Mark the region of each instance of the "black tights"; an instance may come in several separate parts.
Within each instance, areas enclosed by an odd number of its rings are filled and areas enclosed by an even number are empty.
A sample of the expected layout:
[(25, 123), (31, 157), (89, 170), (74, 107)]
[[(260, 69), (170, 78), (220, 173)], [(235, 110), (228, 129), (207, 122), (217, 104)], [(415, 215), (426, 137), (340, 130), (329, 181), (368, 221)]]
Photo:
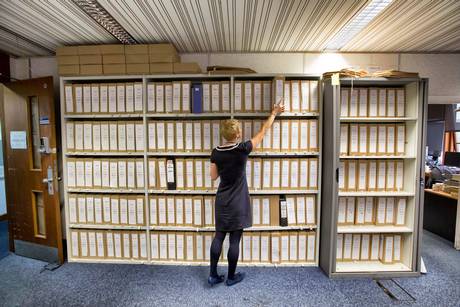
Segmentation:
[[(238, 230), (229, 232), (230, 236), (229, 241), (229, 248), (227, 256), (228, 264), (228, 278), (233, 279), (235, 272), (239, 256), (239, 245), (243, 230)], [(210, 250), (211, 266), (210, 271), (210, 275), (214, 277), (218, 277), (217, 270), (217, 266), (221, 253), (223, 242), (226, 236), (226, 232), (216, 231)]]

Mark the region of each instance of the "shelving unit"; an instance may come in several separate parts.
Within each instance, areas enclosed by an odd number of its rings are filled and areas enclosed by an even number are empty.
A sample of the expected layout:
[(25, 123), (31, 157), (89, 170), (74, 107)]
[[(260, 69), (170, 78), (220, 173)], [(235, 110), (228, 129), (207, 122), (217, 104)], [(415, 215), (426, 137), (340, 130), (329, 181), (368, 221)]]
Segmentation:
[[(423, 181), (425, 120), (427, 107), (427, 89), (428, 81), (424, 79), (343, 78), (338, 85), (332, 85), (330, 78), (323, 81), (324, 109), (324, 121), (331, 124), (325, 126), (323, 131), (323, 157), (328, 163), (323, 164), (322, 198), (327, 205), (323, 207), (321, 223), (321, 250), (320, 267), (331, 277), (372, 277), (376, 278), (414, 276), (420, 274), (420, 247), (419, 243), (422, 226), (423, 204), (423, 190), (419, 185)], [(342, 155), (341, 132), (341, 124), (378, 125), (405, 124), (405, 151), (403, 155), (383, 154), (379, 155), (351, 154)], [(340, 174), (339, 167), (341, 161), (394, 161), (403, 161), (403, 189), (398, 191), (394, 190), (382, 191), (369, 190), (359, 191), (339, 191), (339, 178), (349, 178)], [(379, 92), (390, 90), (404, 90), (405, 96), (404, 106), (405, 112), (402, 117), (365, 117), (341, 116), (341, 108), (343, 101), (342, 93), (349, 93), (355, 89), (356, 101), (366, 101), (367, 115), (370, 111), (370, 87)], [(339, 224), (339, 198), (345, 198), (346, 207), (348, 211), (348, 199), (352, 199), (353, 207), (358, 198), (369, 200), (373, 203), (372, 225), (360, 225), (352, 223)], [(401, 225), (376, 223), (377, 200), (384, 198), (396, 200), (401, 198), (405, 199), (405, 222)], [(400, 240), (399, 260), (394, 258), (392, 262), (383, 259), (382, 253), (375, 260), (372, 255), (374, 235), (380, 240), (376, 250), (381, 250), (380, 241), (387, 243), (384, 238), (391, 236), (391, 252), (396, 254), (393, 240)], [(387, 93), (383, 96), (373, 96), (378, 102), (385, 97), (385, 114), (388, 106)], [(367, 188), (370, 174), (366, 172), (365, 183)], [(366, 142), (370, 142), (369, 130), (365, 130), (367, 134)], [(365, 252), (361, 248), (366, 235)], [(345, 235), (349, 238), (348, 245), (344, 245)], [(356, 169), (356, 185), (360, 178)], [(360, 246), (355, 251), (353, 246), (359, 242)], [(351, 253), (345, 257), (345, 247)], [(361, 98), (361, 90), (367, 94)], [(354, 141), (361, 146), (359, 138)], [(397, 219), (394, 212), (391, 220)], [(392, 99), (395, 104), (396, 91)], [(353, 213), (353, 222), (357, 213)], [(377, 177), (377, 169), (373, 176)], [(350, 142), (349, 134), (346, 141)], [(358, 102), (355, 108), (360, 108)], [(369, 143), (364, 146), (369, 149)]]
[[(63, 165), (67, 165), (67, 159), (112, 158), (124, 159), (128, 161), (132, 158), (143, 159), (144, 175), (144, 188), (120, 189), (96, 188), (82, 188), (68, 187), (67, 171), (63, 173), (65, 198), (66, 231), (68, 243), (68, 258), (70, 262), (140, 263), (145, 264), (189, 265), (209, 265), (208, 261), (174, 261), (170, 260), (162, 261), (152, 259), (151, 250), (151, 232), (208, 233), (214, 231), (214, 227), (162, 226), (150, 225), (149, 210), (149, 200), (152, 195), (190, 196), (211, 195), (216, 193), (215, 189), (178, 190), (154, 189), (148, 187), (148, 158), (162, 158), (169, 157), (174, 158), (201, 157), (205, 158), (210, 156), (210, 152), (178, 151), (152, 151), (148, 149), (148, 121), (215, 120), (234, 118), (243, 120), (256, 119), (264, 120), (270, 114), (266, 112), (256, 113), (234, 112), (234, 82), (239, 80), (266, 81), (272, 80), (276, 75), (255, 74), (238, 76), (176, 75), (116, 76), (60, 77), (61, 90), (61, 117), (62, 129)], [(230, 85), (230, 112), (204, 113), (148, 113), (147, 89), (149, 82), (171, 82), (173, 81), (209, 82), (218, 81), (228, 81)], [(142, 101), (143, 109), (141, 113), (77, 114), (67, 114), (65, 100), (65, 85), (76, 84), (132, 83), (135, 82), (142, 83)], [(122, 152), (102, 151), (67, 150), (66, 122), (76, 122), (121, 121), (141, 121), (144, 128), (144, 144), (142, 151), (126, 151)], [(143, 198), (144, 204), (144, 225), (126, 225), (70, 223), (69, 212), (69, 195), (75, 195), (105, 196), (126, 197), (137, 196)], [(285, 233), (292, 231), (304, 231), (315, 234), (315, 244), (314, 261), (278, 263), (239, 262), (243, 265), (266, 266), (318, 266), (321, 201), (321, 150), (314, 152), (307, 151), (271, 152), (253, 151), (249, 157), (268, 158), (318, 158), (317, 176), (318, 184), (318, 190), (300, 189), (274, 189), (266, 190), (260, 189), (250, 190), (250, 195), (315, 195), (315, 225), (295, 226), (255, 226), (245, 230), (251, 233), (255, 232), (268, 233)], [(136, 259), (132, 256), (128, 259), (123, 259), (74, 256), (72, 252), (72, 231), (95, 231), (104, 235), (109, 232), (124, 234), (128, 233), (145, 234), (146, 259)], [(311, 75), (285, 75), (286, 80), (309, 80), (318, 82), (318, 112), (288, 112), (279, 116), (282, 120), (297, 119), (317, 119), (318, 148), (321, 149), (322, 139), (322, 103), (320, 77)]]

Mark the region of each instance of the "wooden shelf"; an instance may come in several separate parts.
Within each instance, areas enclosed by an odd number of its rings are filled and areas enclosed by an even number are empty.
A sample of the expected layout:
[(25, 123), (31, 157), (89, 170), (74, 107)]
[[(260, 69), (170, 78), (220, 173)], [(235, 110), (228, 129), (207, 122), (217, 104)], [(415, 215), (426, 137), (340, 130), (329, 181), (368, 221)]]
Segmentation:
[(443, 191), (435, 191), (432, 189), (425, 189), (424, 191), (429, 193), (437, 195), (443, 197), (450, 198), (456, 200), (458, 200), (458, 197), (456, 197), (453, 195), (449, 193), (447, 193)]
[[(312, 231), (317, 229), (317, 225), (306, 225), (304, 226), (288, 226), (284, 227), (280, 226), (255, 226), (248, 228), (244, 229), (244, 231), (280, 231), (301, 230)], [(215, 232), (215, 226), (209, 227), (205, 227), (183, 226), (150, 226), (150, 230), (167, 231), (184, 231), (207, 232)]]
[(90, 156), (88, 157), (95, 156), (126, 156), (139, 157), (143, 157), (145, 153), (141, 152), (87, 152), (81, 151), (83, 152), (66, 152), (65, 156)]
[(67, 192), (72, 193), (95, 193), (122, 194), (145, 194), (145, 190), (143, 189), (93, 189), (73, 188), (67, 188)]
[[(318, 194), (318, 190), (249, 190), (249, 194), (262, 195), (269, 195), (290, 194)], [(149, 189), (148, 192), (150, 194), (203, 194), (216, 194), (217, 190), (173, 190), (153, 189)]]
[[(317, 112), (284, 112), (282, 113), (277, 115), (277, 117), (319, 117), (319, 113)], [(259, 113), (251, 113), (237, 112), (232, 114), (235, 117), (243, 118), (246, 117), (262, 117), (264, 118), (269, 116), (270, 114), (269, 112)]]
[[(248, 157), (266, 157), (295, 156), (317, 156), (320, 154), (317, 152), (279, 152), (253, 151)], [(211, 154), (211, 152), (147, 152), (147, 156), (151, 157), (160, 156), (177, 156), (181, 157), (183, 156), (187, 157), (190, 156), (195, 157), (193, 156), (202, 157), (209, 157)]]
[(349, 273), (364, 272), (368, 273), (375, 272), (409, 272), (412, 270), (405, 265), (401, 263), (385, 264), (379, 261), (348, 261), (344, 262), (336, 262), (336, 272), (341, 273)]
[(130, 114), (130, 113), (125, 114), (121, 113), (118, 113), (114, 114), (65, 114), (64, 117), (66, 119), (124, 119), (128, 118), (137, 119), (142, 119), (144, 114), (140, 113), (134, 113)]
[(406, 226), (383, 225), (382, 226), (372, 225), (340, 225), (336, 228), (338, 233), (412, 233), (412, 229)]
[(69, 227), (73, 229), (93, 229), (114, 230), (146, 230), (148, 226), (127, 225), (118, 225), (102, 224), (104, 225), (96, 224), (69, 224)]
[(341, 156), (338, 158), (343, 159), (416, 159), (416, 157), (415, 156), (399, 155), (401, 156), (394, 155), (390, 155), (386, 156), (386, 155), (381, 156), (375, 155), (347, 155), (345, 156)]
[(365, 197), (366, 196), (395, 197), (408, 197), (413, 196), (416, 194), (412, 192), (396, 191), (375, 191), (373, 192), (369, 191), (363, 192), (353, 191), (351, 192), (339, 192), (339, 197), (344, 197), (361, 196)]
[(230, 110), (229, 112), (223, 113), (147, 113), (145, 118), (152, 119), (174, 118), (180, 118), (182, 119), (187, 118), (193, 118), (197, 119), (206, 118), (230, 118), (232, 114), (231, 114)]
[(418, 119), (415, 117), (341, 117), (340, 120), (342, 122), (400, 122), (411, 121), (415, 121)]

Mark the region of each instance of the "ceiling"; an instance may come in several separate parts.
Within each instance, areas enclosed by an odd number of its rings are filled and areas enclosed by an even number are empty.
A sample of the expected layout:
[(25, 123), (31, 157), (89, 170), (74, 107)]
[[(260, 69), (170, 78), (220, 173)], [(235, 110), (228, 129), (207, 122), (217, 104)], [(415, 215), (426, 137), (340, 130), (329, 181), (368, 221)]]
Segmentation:
[[(180, 52), (309, 52), (322, 51), (328, 42), (350, 19), (363, 9), (370, 0), (162, 0), (97, 0), (138, 43), (172, 42)], [(116, 39), (71, 0), (0, 0), (0, 50), (15, 56), (30, 56), (53, 55), (57, 46), (72, 45), (118, 43)], [(353, 52), (460, 52), (460, 0), (394, 0), (391, 4), (345, 46), (340, 51)]]

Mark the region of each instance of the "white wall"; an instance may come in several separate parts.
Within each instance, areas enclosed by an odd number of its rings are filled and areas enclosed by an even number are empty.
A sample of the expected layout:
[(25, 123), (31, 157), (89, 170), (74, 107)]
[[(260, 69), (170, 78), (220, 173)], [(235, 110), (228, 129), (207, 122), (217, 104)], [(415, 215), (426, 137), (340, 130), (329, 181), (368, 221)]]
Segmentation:
[[(429, 103), (460, 103), (460, 54), (383, 54), (361, 53), (352, 54), (328, 53), (266, 53), (238, 54), (216, 53), (212, 54), (181, 54), (183, 62), (197, 61), (204, 72), (207, 66), (214, 65), (239, 66), (252, 68), (260, 73), (298, 73), (321, 74), (326, 71), (337, 70), (350, 67), (368, 70), (397, 69), (405, 71), (419, 72), (421, 76), (429, 78)], [(18, 79), (22, 79), (53, 75), (56, 90), (58, 90), (58, 77), (55, 57), (37, 57), (35, 58), (11, 58), (11, 77)]]

